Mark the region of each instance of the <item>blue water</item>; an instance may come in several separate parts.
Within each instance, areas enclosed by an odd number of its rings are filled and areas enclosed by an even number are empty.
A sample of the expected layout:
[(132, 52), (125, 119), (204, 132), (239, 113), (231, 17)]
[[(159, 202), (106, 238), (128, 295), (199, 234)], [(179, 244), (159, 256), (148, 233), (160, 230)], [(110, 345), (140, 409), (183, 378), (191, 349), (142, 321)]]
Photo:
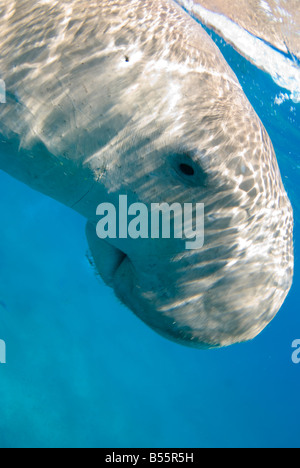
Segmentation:
[(279, 106), (274, 103), (275, 97), (285, 91), (277, 87), (269, 76), (252, 66), (219, 38), (213, 35), (236, 74), (273, 140), (284, 182), (295, 210), (295, 248), (296, 272), (293, 288), (280, 313), (270, 326), (252, 342), (221, 350), (201, 351), (185, 348), (165, 340), (150, 330), (117, 300), (112, 292), (96, 277), (86, 258), (85, 222), (79, 215), (19, 183), (0, 172), (0, 338), (7, 342), (7, 365), (0, 365), (0, 447), (279, 447), (300, 447), (300, 367), (291, 362), (292, 341), (300, 338), (299, 290), (299, 223), (300, 190), (299, 186), (300, 106), (288, 101)]

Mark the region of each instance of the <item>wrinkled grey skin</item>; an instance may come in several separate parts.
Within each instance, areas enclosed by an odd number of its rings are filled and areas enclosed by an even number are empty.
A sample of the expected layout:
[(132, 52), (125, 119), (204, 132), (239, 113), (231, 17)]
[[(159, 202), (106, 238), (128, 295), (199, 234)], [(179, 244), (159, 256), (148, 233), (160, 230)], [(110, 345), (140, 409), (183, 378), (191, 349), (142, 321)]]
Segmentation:
[[(0, 106), (0, 168), (32, 187), (81, 213), (88, 220), (87, 236), (97, 269), (106, 283), (113, 287), (117, 296), (145, 322), (157, 332), (180, 343), (198, 347), (225, 346), (253, 338), (266, 326), (279, 310), (291, 286), (293, 273), (292, 210), (282, 183), (273, 147), (265, 130), (245, 96), (235, 76), (204, 30), (171, 0), (121, 0), (106, 1), (62, 0), (58, 1), (0, 0), (0, 73), (7, 86), (7, 104)], [(185, 251), (185, 240), (130, 240), (101, 241), (96, 236), (96, 207), (103, 202), (117, 203), (119, 194), (127, 194), (130, 202), (205, 203), (205, 246), (199, 251)], [(178, 170), (182, 161), (194, 167), (195, 176), (186, 176)]]

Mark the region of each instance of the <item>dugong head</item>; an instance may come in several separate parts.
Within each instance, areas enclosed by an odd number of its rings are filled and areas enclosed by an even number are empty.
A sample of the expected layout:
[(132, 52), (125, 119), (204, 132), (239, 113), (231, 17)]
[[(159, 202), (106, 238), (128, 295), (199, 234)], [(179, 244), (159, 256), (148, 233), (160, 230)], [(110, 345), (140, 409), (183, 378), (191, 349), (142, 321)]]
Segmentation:
[[(3, 48), (0, 65), (7, 87), (7, 104), (1, 108), (1, 142), (7, 143), (0, 160), (1, 168), (33, 187), (72, 207), (88, 219), (87, 235), (97, 269), (106, 283), (113, 287), (120, 300), (157, 332), (180, 343), (201, 347), (225, 346), (253, 338), (266, 326), (279, 310), (291, 286), (293, 271), (292, 209), (283, 186), (272, 144), (262, 124), (245, 96), (237, 79), (214, 44), (202, 28), (171, 0), (126, 0), (87, 2), (72, 0), (72, 2), (23, 2), (12, 15), (9, 9), (2, 19)], [(148, 208), (153, 203), (202, 203), (205, 207), (205, 241), (202, 249), (186, 250), (186, 239), (117, 238), (99, 239), (96, 234), (97, 206), (104, 201), (118, 207), (119, 195), (127, 195), (129, 204), (142, 201)], [(21, 42), (16, 39), (23, 28), (26, 32)]]
[(245, 96), (236, 78), (204, 31), (186, 16), (182, 27), (178, 18), (171, 34), (163, 29), (158, 40), (153, 31), (149, 31), (144, 44), (134, 44), (127, 52), (126, 60), (116, 67), (119, 71), (115, 79), (110, 76), (110, 89), (116, 104), (109, 119), (126, 119), (126, 124), (100, 153), (101, 168), (95, 157), (90, 162), (91, 167), (97, 172), (109, 195), (109, 200), (118, 206), (118, 194), (127, 194), (129, 202), (158, 203), (205, 203), (205, 245), (199, 250), (186, 250), (184, 239), (95, 239), (95, 219), (88, 227), (87, 232), (96, 265), (103, 278), (114, 290), (123, 303), (152, 328), (164, 336), (183, 344), (199, 347), (219, 347), (252, 339), (272, 320), (280, 308), (291, 286), (293, 273), (293, 216), (291, 206), (283, 186), (272, 144), (261, 122)]

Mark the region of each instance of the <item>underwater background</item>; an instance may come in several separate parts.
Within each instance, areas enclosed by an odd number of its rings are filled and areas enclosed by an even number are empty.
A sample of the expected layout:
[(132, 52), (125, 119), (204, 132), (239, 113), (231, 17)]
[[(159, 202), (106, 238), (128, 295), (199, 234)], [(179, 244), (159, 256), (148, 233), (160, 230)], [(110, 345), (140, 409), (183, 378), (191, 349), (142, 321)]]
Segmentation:
[(208, 31), (237, 75), (246, 94), (266, 127), (275, 148), (283, 180), (294, 209), (295, 221), (295, 274), (293, 287), (280, 312), (271, 324), (252, 342), (218, 350), (203, 351), (186, 348), (168, 341), (153, 332), (120, 303), (109, 288), (96, 276), (86, 257), (85, 220), (73, 211), (34, 191), (0, 171), (0, 339), (6, 341), (8, 363), (0, 365), (0, 447), (170, 447), (300, 447), (300, 366), (292, 362), (292, 342), (300, 337), (300, 316), (299, 312), (300, 284), (299, 270), (300, 218), (300, 105), (288, 99), (287, 91), (277, 86), (269, 75), (252, 65), (214, 33)]

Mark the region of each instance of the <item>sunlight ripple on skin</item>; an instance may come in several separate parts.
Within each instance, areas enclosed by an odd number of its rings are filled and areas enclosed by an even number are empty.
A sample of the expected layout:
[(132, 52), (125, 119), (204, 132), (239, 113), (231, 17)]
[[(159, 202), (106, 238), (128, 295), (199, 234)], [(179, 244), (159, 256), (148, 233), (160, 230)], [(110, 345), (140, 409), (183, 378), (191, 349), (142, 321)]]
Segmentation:
[[(46, 1), (20, 0), (13, 2), (4, 0), (0, 11), (1, 75), (7, 86), (7, 103), (0, 106), (0, 168), (35, 189), (76, 210), (87, 219), (87, 237), (96, 267), (105, 282), (110, 285), (123, 303), (158, 333), (179, 343), (202, 348), (225, 346), (254, 338), (274, 317), (280, 308), (291, 286), (293, 274), (293, 212), (283, 186), (273, 147), (264, 127), (247, 99), (236, 77), (209, 36), (181, 7), (171, 0), (139, 0), (90, 1), (76, 0)], [(105, 201), (117, 206), (120, 194), (127, 194), (130, 203), (205, 203), (205, 245), (201, 250), (186, 251), (184, 239), (117, 239), (101, 240), (96, 236), (97, 206)], [(184, 164), (192, 168), (189, 176), (180, 169)]]

